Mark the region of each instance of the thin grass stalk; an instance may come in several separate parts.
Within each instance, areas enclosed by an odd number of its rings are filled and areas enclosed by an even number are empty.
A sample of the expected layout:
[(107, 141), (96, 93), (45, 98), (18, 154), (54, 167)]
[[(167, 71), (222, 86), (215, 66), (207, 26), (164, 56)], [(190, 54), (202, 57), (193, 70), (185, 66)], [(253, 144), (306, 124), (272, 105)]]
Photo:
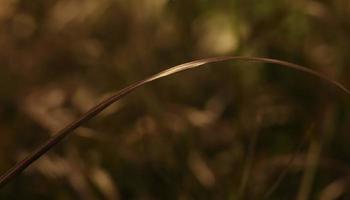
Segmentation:
[(248, 183), (250, 179), (254, 161), (255, 159), (256, 148), (259, 137), (259, 133), (258, 130), (255, 130), (251, 139), (250, 142), (248, 149), (247, 157), (244, 165), (244, 169), (242, 174), (240, 186), (238, 192), (238, 200), (242, 200), (247, 199), (247, 195)]
[(103, 101), (92, 108), (78, 119), (69, 124), (61, 130), (54, 134), (50, 139), (21, 161), (16, 164), (2, 175), (0, 178), (0, 189), (12, 180), (35, 161), (51, 149), (58, 143), (61, 141), (69, 134), (77, 128), (94, 117), (106, 108), (131, 92), (147, 83), (149, 83), (158, 79), (183, 71), (199, 67), (206, 64), (231, 60), (257, 62), (275, 64), (311, 75), (320, 79), (334, 86), (345, 93), (350, 96), (350, 90), (340, 83), (322, 74), (303, 66), (280, 60), (267, 58), (255, 57), (231, 56), (225, 56), (221, 57), (216, 57), (197, 60), (172, 67), (154, 75), (150, 76), (150, 77), (134, 83), (126, 87)]
[(321, 142), (317, 139), (313, 139), (315, 140), (312, 140), (308, 150), (307, 161), (306, 161), (304, 174), (302, 178), (298, 194), (296, 199), (299, 200), (308, 200), (311, 192), (312, 192), (313, 181), (318, 167), (320, 156), (322, 150), (322, 146)]
[(302, 177), (297, 197), (296, 200), (308, 200), (313, 191), (314, 181), (316, 177), (316, 173), (317, 173), (322, 152), (326, 142), (329, 140), (332, 135), (332, 132), (330, 128), (332, 122), (329, 120), (327, 120), (327, 116), (333, 113), (332, 106), (331, 107), (327, 101), (322, 104), (322, 111), (320, 115), (321, 119), (321, 123), (318, 126), (317, 131), (319, 134), (318, 136), (313, 138), (310, 142), (307, 158), (305, 162), (305, 166), (304, 173)]
[(275, 182), (269, 187), (269, 188), (265, 194), (264, 193), (263, 199), (269, 199), (273, 193), (277, 190), (283, 180), (286, 176), (298, 154), (302, 152), (302, 147), (310, 140), (312, 131), (313, 131), (314, 125), (314, 123), (312, 123), (310, 127), (307, 131), (305, 135), (301, 141), (296, 147), (293, 154), (292, 155), (288, 161), (286, 166), (279, 175)]

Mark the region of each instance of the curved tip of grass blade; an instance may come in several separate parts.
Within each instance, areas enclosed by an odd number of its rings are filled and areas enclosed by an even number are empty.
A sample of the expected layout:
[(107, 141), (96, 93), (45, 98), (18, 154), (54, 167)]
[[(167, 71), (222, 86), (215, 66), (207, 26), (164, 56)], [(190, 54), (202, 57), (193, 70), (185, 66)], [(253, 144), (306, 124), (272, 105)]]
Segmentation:
[(103, 110), (129, 93), (142, 86), (147, 83), (154, 81), (163, 77), (166, 77), (179, 72), (199, 67), (206, 64), (232, 60), (239, 61), (245, 61), (267, 63), (275, 64), (284, 67), (289, 68), (312, 75), (319, 78), (323, 81), (332, 85), (344, 92), (350, 96), (350, 90), (340, 83), (320, 73), (303, 66), (280, 60), (267, 58), (255, 57), (231, 56), (225, 56), (221, 57), (216, 57), (197, 60), (172, 67), (143, 80), (134, 83), (117, 92), (117, 93), (101, 102), (92, 108), (77, 120), (71, 123), (57, 133), (41, 146), (28, 156), (6, 172), (0, 177), (0, 189), (29, 166), (36, 160), (42, 156), (74, 130), (80, 126), (85, 122), (96, 116), (98, 114)]
[(224, 61), (234, 60), (241, 61), (258, 62), (274, 64), (293, 69), (302, 72), (306, 73), (319, 78), (324, 81), (338, 88), (342, 91), (349, 95), (350, 95), (350, 90), (340, 83), (318, 72), (306, 67), (296, 64), (285, 61), (275, 59), (258, 57), (231, 56), (224, 56), (220, 57), (216, 57), (197, 60), (189, 62), (179, 65), (172, 67), (157, 74), (145, 80), (145, 82), (150, 82), (160, 78), (164, 77), (183, 71), (190, 69), (196, 68), (206, 64), (219, 62)]

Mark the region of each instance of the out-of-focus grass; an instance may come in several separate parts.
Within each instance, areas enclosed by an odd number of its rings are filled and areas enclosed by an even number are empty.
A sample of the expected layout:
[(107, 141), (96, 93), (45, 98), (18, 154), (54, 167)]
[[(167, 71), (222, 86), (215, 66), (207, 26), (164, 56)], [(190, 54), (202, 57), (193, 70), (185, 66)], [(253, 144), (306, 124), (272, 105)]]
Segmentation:
[[(349, 150), (348, 146), (349, 118), (349, 100), (316, 80), (298, 73), (264, 65), (257, 68), (250, 67), (251, 63), (224, 63), (219, 65), (236, 65), (237, 67), (208, 68), (175, 76), (148, 86), (131, 95), (92, 121), (41, 159), (20, 177), (0, 191), (0, 199), (187, 199), (237, 199), (252, 134), (259, 134), (251, 170), (246, 189), (245, 199), (258, 199), (271, 186), (286, 166), (310, 124), (315, 124), (313, 141), (322, 140), (322, 147), (307, 199), (325, 199), (347, 198)], [(338, 80), (349, 86), (349, 81), (348, 34), (350, 6), (346, 1), (336, 0), (331, 2), (309, 1), (270, 1), (266, 2), (244, 1), (173, 1), (161, 0), (139, 1), (82, 0), (78, 2), (67, 0), (29, 2), (25, 1), (1, 0), (0, 6), (0, 168), (2, 173), (18, 160), (48, 138), (50, 134), (81, 114), (107, 94), (163, 68), (195, 58), (228, 54), (255, 55), (282, 59), (309, 66)], [(301, 195), (303, 175), (308, 169), (308, 156), (314, 143), (309, 141), (297, 155), (288, 172), (270, 199), (293, 199)]]

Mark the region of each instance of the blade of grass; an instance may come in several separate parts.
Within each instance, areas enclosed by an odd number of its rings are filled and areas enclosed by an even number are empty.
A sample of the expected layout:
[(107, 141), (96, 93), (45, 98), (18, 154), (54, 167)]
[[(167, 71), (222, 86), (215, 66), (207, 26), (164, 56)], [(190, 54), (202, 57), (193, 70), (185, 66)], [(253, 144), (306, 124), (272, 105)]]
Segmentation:
[(297, 195), (297, 200), (306, 200), (310, 198), (310, 195), (312, 191), (312, 188), (319, 163), (320, 158), (322, 149), (322, 142), (318, 140), (312, 140), (310, 144), (307, 156), (305, 167), (304, 174), (302, 178), (299, 191)]
[(295, 148), (294, 152), (290, 158), (289, 159), (286, 166), (279, 175), (275, 182), (272, 184), (265, 194), (264, 193), (263, 199), (270, 199), (270, 198), (273, 193), (279, 186), (282, 181), (286, 176), (298, 154), (302, 152), (302, 148), (310, 138), (311, 136), (312, 130), (313, 132), (314, 123), (312, 123), (310, 127), (307, 131), (305, 135), (302, 140), (298, 144)]
[(332, 124), (332, 120), (328, 116), (333, 114), (333, 107), (325, 101), (322, 105), (320, 114), (318, 115), (320, 123), (318, 125), (316, 129), (317, 135), (314, 136), (310, 142), (308, 151), (305, 163), (303, 176), (302, 176), (298, 193), (296, 199), (299, 200), (305, 200), (310, 199), (311, 194), (313, 193), (315, 182), (319, 168), (321, 156), (325, 145), (332, 135), (334, 130), (332, 130), (333, 125)]
[(231, 56), (225, 56), (221, 57), (216, 57), (197, 60), (172, 67), (154, 75), (150, 76), (150, 77), (134, 83), (117, 92), (117, 93), (106, 99), (92, 108), (75, 121), (69, 124), (61, 130), (59, 131), (46, 142), (29, 155), (6, 172), (0, 177), (0, 189), (19, 174), (36, 160), (48, 151), (63, 139), (70, 133), (87, 121), (94, 117), (110, 105), (117, 101), (136, 89), (145, 84), (176, 73), (198, 67), (207, 64), (231, 60), (257, 62), (275, 64), (309, 74), (322, 80), (336, 87), (345, 93), (350, 96), (350, 90), (348, 89), (340, 83), (324, 75), (303, 66), (281, 60), (265, 58), (255, 57)]
[(243, 174), (242, 174), (240, 186), (238, 192), (238, 200), (242, 200), (247, 199), (246, 194), (247, 196), (247, 192), (248, 182), (251, 176), (251, 173), (253, 166), (255, 158), (256, 148), (259, 136), (259, 135), (258, 131), (255, 130), (252, 136), (249, 146), (246, 160), (244, 164)]

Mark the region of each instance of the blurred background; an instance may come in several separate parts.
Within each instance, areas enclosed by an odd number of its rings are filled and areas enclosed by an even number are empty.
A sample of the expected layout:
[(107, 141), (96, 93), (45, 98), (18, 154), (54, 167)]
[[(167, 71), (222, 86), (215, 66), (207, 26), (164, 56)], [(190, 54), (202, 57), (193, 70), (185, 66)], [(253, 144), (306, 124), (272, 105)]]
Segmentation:
[[(115, 104), (83, 126), (31, 166), (22, 174), (0, 191), (0, 199), (108, 199), (175, 199), (180, 200), (203, 199), (272, 199), (323, 200), (350, 199), (350, 98), (338, 90), (309, 75), (272, 65), (240, 62), (223, 62), (169, 77), (143, 87)], [(195, 59), (223, 55), (240, 55), (276, 58), (304, 65), (335, 79), (350, 87), (350, 1), (344, 0), (323, 1), (302, 0), (288, 1), (224, 0), (220, 1), (198, 0), (187, 1), (165, 0), (0, 0), (0, 174), (4, 172), (46, 140), (56, 131), (80, 116), (94, 105), (125, 86), (168, 67)]]

